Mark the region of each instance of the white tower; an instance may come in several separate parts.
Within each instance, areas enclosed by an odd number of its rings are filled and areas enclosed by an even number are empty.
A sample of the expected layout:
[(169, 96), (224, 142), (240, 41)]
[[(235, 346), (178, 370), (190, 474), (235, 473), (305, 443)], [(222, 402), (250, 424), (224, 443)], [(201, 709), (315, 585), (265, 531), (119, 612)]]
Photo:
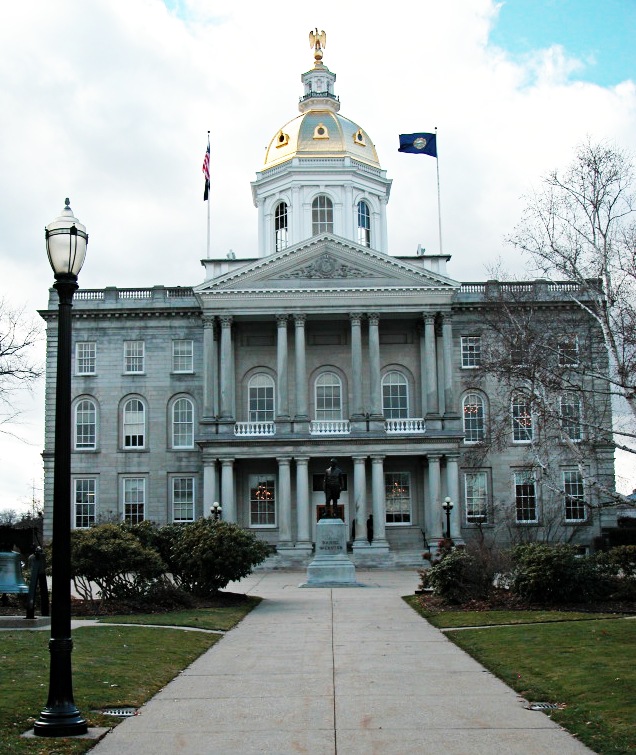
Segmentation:
[(259, 212), (259, 256), (265, 257), (317, 234), (328, 232), (387, 254), (386, 204), (389, 198), (391, 182), (381, 168), (375, 148), (368, 134), (355, 123), (339, 114), (340, 104), (334, 92), (335, 75), (322, 62), (323, 35), (320, 44), (316, 44), (314, 68), (300, 76), (305, 90), (299, 102), (300, 114), (277, 131), (266, 150), (264, 166), (251, 185), (254, 203)]

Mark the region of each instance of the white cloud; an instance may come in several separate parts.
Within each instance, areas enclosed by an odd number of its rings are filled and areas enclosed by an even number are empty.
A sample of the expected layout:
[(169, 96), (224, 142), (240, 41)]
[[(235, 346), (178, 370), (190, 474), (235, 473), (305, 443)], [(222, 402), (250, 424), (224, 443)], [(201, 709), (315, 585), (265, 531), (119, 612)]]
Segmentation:
[[(485, 278), (485, 265), (501, 255), (512, 269), (522, 270), (522, 263), (502, 241), (520, 216), (523, 194), (548, 169), (568, 162), (573, 147), (586, 136), (615, 139), (622, 147), (636, 147), (636, 88), (630, 80), (610, 89), (567, 79), (580, 63), (556, 46), (517, 61), (487, 41), (498, 7), (490, 0), (455, 0), (451, 3), (421, 4), (412, 15), (388, 3), (361, 15), (358, 3), (326, 0), (318, 6), (294, 6), (293, 12), (260, 2), (174, 1), (169, 11), (160, 0), (28, 0), (3, 5), (0, 27), (0, 259), (5, 275), (0, 287), (24, 299), (33, 308), (45, 306), (51, 278), (43, 247), (43, 226), (61, 211), (65, 195), (90, 234), (88, 257), (80, 279), (82, 287), (199, 283), (203, 275), (198, 261), (205, 255), (206, 219), (201, 168), (208, 128), (212, 137), (212, 255), (256, 253), (256, 215), (249, 184), (262, 163), (265, 147), (277, 128), (296, 114), (301, 73), (313, 65), (307, 32), (316, 26), (327, 31), (326, 64), (336, 73), (343, 114), (360, 123), (373, 137), (383, 166), (394, 181), (389, 209), (389, 242), (393, 254), (414, 253), (419, 242), (432, 252), (438, 247), (435, 161), (397, 153), (398, 133), (438, 128), (444, 250), (453, 254), (450, 273), (461, 280)], [(0, 492), (4, 503), (23, 495), (21, 475), (12, 472), (12, 450), (0, 446)], [(36, 453), (29, 465), (41, 465)]]

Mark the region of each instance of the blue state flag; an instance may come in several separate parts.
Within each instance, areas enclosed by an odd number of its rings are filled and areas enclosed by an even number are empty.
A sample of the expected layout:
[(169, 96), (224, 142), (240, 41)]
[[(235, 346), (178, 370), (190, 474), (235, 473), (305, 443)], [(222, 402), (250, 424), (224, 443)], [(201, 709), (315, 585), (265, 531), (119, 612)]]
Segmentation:
[(427, 155), (437, 157), (436, 134), (432, 133), (415, 133), (411, 134), (399, 134), (400, 146), (398, 151), (408, 153)]

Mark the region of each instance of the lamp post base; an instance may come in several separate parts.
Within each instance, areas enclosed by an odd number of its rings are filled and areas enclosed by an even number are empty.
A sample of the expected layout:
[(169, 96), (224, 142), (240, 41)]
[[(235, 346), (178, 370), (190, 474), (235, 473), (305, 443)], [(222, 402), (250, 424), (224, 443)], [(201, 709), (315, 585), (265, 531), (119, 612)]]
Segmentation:
[(73, 704), (65, 704), (57, 706), (46, 708), (42, 711), (39, 718), (35, 723), (33, 729), (35, 735), (43, 737), (63, 737), (80, 736), (88, 733), (88, 725), (86, 721), (82, 716), (78, 708)]

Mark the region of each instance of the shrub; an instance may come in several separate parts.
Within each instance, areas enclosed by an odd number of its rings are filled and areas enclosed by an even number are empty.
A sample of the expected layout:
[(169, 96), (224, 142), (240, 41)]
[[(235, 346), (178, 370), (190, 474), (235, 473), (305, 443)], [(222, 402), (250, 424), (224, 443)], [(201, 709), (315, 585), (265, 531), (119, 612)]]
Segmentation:
[(144, 546), (137, 537), (130, 532), (128, 526), (115, 524), (102, 524), (85, 530), (73, 530), (71, 534), (71, 574), (77, 593), (83, 598), (93, 600), (92, 584), (96, 585), (102, 600), (118, 600), (144, 596), (156, 585), (166, 570), (166, 566), (154, 548)]
[(451, 603), (462, 603), (471, 599), (478, 599), (487, 597), (492, 587), (492, 575), (483, 569), (478, 558), (463, 549), (456, 549), (446, 554), (429, 569), (421, 573), (422, 585), (433, 589), (433, 594)]
[(269, 547), (250, 532), (243, 529), (235, 524), (203, 518), (191, 523), (179, 525), (174, 533), (175, 537), (170, 554), (171, 570), (176, 582), (184, 589), (196, 595), (205, 596), (216, 593), (230, 582), (240, 579), (250, 574), (254, 566), (262, 562), (269, 553)]
[(512, 551), (514, 566), (511, 586), (514, 592), (524, 599), (536, 603), (558, 603), (579, 602), (596, 596), (601, 588), (598, 569), (589, 557), (577, 557), (577, 551), (573, 546), (564, 544), (550, 545), (539, 543), (517, 545)]
[(636, 546), (632, 545), (616, 546), (607, 551), (597, 553), (594, 558), (600, 574), (604, 581), (605, 594), (612, 598), (632, 600), (636, 597)]

